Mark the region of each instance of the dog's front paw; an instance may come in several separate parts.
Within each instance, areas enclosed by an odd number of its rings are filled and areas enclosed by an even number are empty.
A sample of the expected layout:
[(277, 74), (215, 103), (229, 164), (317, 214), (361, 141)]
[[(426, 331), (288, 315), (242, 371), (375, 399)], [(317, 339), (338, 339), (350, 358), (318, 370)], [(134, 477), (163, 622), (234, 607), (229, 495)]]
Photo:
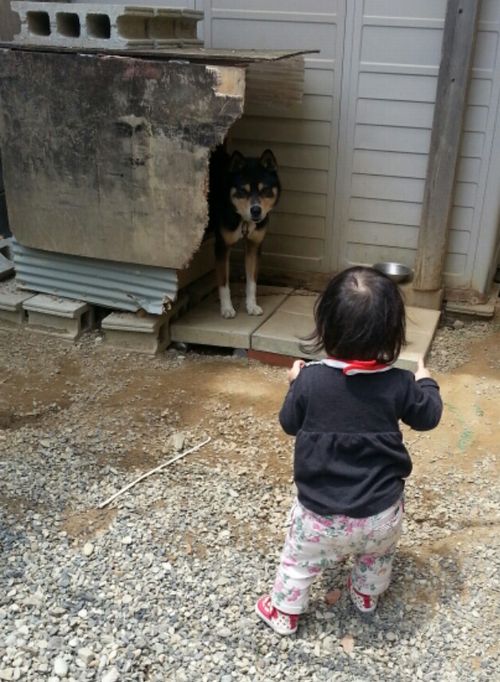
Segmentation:
[(227, 305), (229, 306), (221, 306), (221, 316), (226, 319), (230, 319), (235, 317), (236, 316), (236, 312), (233, 306), (231, 305)]
[(251, 315), (259, 316), (263, 314), (263, 310), (260, 306), (255, 303), (247, 303), (247, 312), (250, 316)]

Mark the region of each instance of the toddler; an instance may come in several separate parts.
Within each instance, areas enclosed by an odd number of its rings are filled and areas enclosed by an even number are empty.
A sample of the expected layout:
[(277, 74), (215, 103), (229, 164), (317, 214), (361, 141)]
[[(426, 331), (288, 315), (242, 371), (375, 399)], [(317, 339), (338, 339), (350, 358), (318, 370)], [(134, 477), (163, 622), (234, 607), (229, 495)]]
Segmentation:
[(295, 361), (288, 374), (290, 386), (279, 415), (281, 425), (286, 433), (295, 436), (294, 477), (298, 494), (291, 513), (291, 522), (271, 595), (261, 596), (256, 605), (256, 614), (280, 635), (291, 635), (297, 630), (299, 615), (306, 610), (310, 585), (322, 570), (350, 555), (355, 559), (347, 585), (350, 597), (359, 611), (367, 614), (375, 609), (379, 597), (389, 586), (393, 560), (402, 525), (404, 479), (411, 473), (412, 463), (403, 442), (399, 420), (416, 430), (430, 430), (437, 426), (443, 411), (439, 387), (421, 361), (415, 374), (393, 366), (405, 341), (405, 309), (400, 289), (389, 278), (372, 268), (352, 267), (333, 277), (315, 305), (315, 332), (309, 339), (313, 353), (323, 348), (328, 357), (318, 362)]

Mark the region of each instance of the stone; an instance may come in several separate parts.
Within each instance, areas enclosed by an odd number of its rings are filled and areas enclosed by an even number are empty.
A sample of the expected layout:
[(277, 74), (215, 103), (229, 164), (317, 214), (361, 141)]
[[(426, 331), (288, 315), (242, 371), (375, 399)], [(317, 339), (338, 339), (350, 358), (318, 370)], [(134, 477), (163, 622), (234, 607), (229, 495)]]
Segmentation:
[(113, 667), (114, 668), (111, 668), (103, 674), (101, 682), (116, 682), (119, 680), (120, 676), (118, 671), (117, 668)]
[(57, 657), (54, 661), (53, 667), (53, 671), (59, 678), (64, 677), (67, 675), (69, 667), (65, 659), (61, 657)]
[(83, 555), (88, 557), (93, 553), (94, 549), (93, 543), (87, 542), (84, 546), (82, 551)]

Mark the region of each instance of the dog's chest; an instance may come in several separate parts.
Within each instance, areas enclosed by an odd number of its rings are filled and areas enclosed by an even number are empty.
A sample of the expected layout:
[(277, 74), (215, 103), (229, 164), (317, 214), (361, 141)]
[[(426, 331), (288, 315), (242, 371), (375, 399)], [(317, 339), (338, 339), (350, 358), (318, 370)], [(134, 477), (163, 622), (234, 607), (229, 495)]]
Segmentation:
[(243, 238), (254, 241), (261, 231), (253, 221), (243, 221), (243, 219), (235, 230), (225, 230), (225, 242), (230, 245), (234, 244)]

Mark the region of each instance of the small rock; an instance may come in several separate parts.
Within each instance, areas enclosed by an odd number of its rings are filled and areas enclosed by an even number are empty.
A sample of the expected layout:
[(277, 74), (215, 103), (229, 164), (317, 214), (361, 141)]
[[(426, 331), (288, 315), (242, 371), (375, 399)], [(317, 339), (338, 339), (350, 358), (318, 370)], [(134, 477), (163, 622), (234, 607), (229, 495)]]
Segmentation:
[(82, 551), (84, 556), (89, 556), (93, 553), (94, 547), (92, 543), (88, 542), (83, 546), (83, 550)]
[(14, 678), (14, 669), (9, 667), (8, 668), (4, 668), (0, 670), (0, 680), (13, 680)]
[(388, 641), (393, 642), (397, 640), (397, 634), (391, 631), (388, 631), (385, 636)]
[(119, 679), (119, 673), (117, 669), (118, 668), (113, 667), (103, 674), (102, 678), (102, 682), (117, 682)]
[(86, 665), (84, 666), (88, 666), (90, 662), (94, 659), (94, 653), (89, 649), (85, 647), (84, 647), (78, 650), (78, 658)]
[(453, 327), (456, 331), (465, 327), (465, 323), (462, 321), (458, 319), (453, 322)]
[(58, 657), (54, 660), (53, 671), (58, 677), (65, 677), (68, 672), (68, 665), (66, 661), (62, 657)]
[(182, 432), (178, 432), (174, 434), (173, 434), (171, 438), (171, 441), (173, 449), (178, 452), (182, 450), (184, 446), (185, 442), (185, 436)]

